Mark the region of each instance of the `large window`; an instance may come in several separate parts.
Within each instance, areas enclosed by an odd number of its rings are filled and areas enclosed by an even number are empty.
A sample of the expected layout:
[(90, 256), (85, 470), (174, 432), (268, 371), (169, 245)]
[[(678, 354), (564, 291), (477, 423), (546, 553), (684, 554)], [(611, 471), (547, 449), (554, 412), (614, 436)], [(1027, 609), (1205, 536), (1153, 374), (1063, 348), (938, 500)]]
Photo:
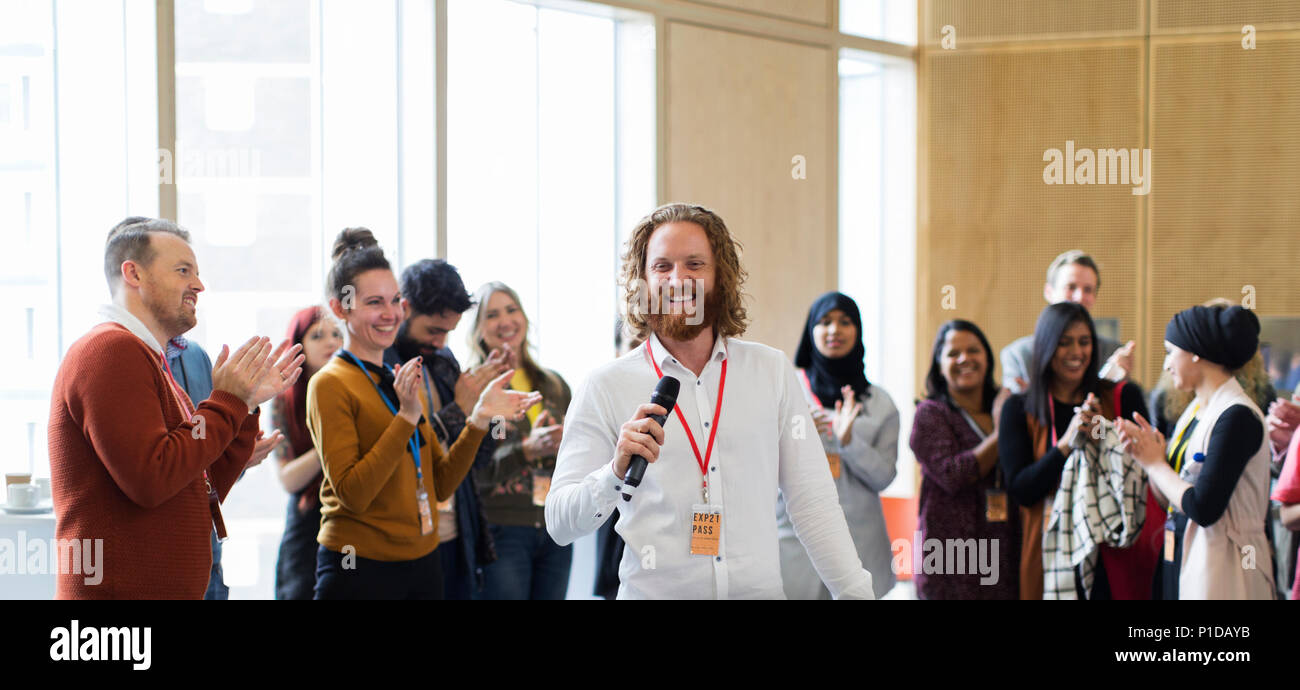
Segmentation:
[[(654, 206), (654, 39), (650, 22), (591, 9), (592, 14), (553, 10), (506, 0), (453, 0), (449, 3), (448, 84), (448, 257), (457, 265), (470, 289), (497, 279), (517, 290), (532, 324), (528, 338), (543, 366), (557, 370), (575, 388), (591, 368), (611, 357), (614, 320), (617, 310), (616, 274), (622, 234)], [(452, 343), (461, 355), (467, 350), (466, 336), (458, 332)]]
[[(471, 291), (488, 281), (502, 281), (519, 293), (531, 326), (527, 337), (540, 364), (558, 371), (575, 390), (593, 368), (613, 358), (614, 319), (618, 311), (617, 274), (621, 242), (634, 223), (655, 205), (655, 105), (654, 38), (652, 22), (596, 6), (569, 5), (566, 12), (507, 0), (448, 0), (447, 175), (447, 252)], [(590, 597), (594, 561), (594, 536), (576, 543), (569, 597)], [(450, 341), (462, 362), (468, 353), (469, 317)]]
[[(235, 346), (255, 333), (280, 337), (294, 310), (320, 301), (323, 290), (323, 257), (321, 133), (321, 14), (318, 4), (304, 0), (177, 0), (175, 7), (176, 190), (178, 221), (190, 231), (206, 291), (199, 299), (197, 327), (185, 335), (215, 357), (224, 342)], [(234, 598), (268, 598), (287, 496), (276, 480), (273, 457), (266, 464), (247, 472), (225, 503), (224, 512), (232, 537), (223, 548), (224, 579)], [(388, 251), (391, 226), (371, 221)]]
[(97, 306), (109, 301), (102, 265), (102, 244), (109, 229), (129, 213), (157, 214), (157, 120), (154, 3), (150, 0), (99, 1), (95, 0), (29, 0), (4, 4), (0, 21), (0, 235), (4, 241), (6, 260), (0, 264), (0, 317), (7, 330), (0, 352), (7, 366), (0, 392), (0, 470), (49, 477), (46, 424), (51, 386), (64, 350), (98, 321)]
[(176, 0), (177, 197), (179, 222), (191, 231), (208, 290), (200, 299), (198, 327), (188, 335), (204, 345), (237, 342), (253, 333), (282, 334), (293, 311), (322, 301), (331, 241), (342, 227), (363, 226), (372, 229), (391, 261), (398, 266), (435, 251), (432, 205), (432, 107), (426, 107), (422, 118), (405, 118), (404, 104), (431, 104), (434, 82), (410, 76), (432, 73), (432, 0), (377, 2), (362, 0)]
[(899, 475), (886, 493), (907, 496), (914, 494), (915, 461), (905, 440), (911, 425), (916, 376), (915, 370), (915, 209), (915, 70), (912, 62), (843, 50), (839, 64), (840, 86), (839, 290), (855, 298), (862, 312), (868, 378), (889, 392), (900, 412)]
[[(215, 355), (223, 343), (236, 344), (257, 333), (281, 338), (294, 311), (322, 302), (332, 240), (343, 227), (368, 226), (375, 234), (396, 269), (435, 252), (434, 203), (434, 0), (175, 0), (177, 140), (175, 158), (178, 221), (191, 232), (207, 291), (199, 298), (199, 325), (186, 336)], [(225, 511), (233, 538), (223, 546), (225, 580), (235, 598), (270, 598), (287, 496), (278, 481), (274, 457), (247, 473), (226, 502)]]
[(908, 45), (915, 45), (917, 41), (918, 6), (916, 0), (839, 0), (839, 21), (840, 29), (843, 33)]

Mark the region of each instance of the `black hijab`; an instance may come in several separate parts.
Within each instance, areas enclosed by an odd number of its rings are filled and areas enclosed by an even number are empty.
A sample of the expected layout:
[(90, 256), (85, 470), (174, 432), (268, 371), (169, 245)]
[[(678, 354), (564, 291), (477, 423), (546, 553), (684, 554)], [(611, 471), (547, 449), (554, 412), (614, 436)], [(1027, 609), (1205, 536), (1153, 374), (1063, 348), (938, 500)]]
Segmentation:
[(1166, 326), (1165, 339), (1182, 349), (1233, 371), (1241, 368), (1251, 360), (1258, 349), (1261, 326), (1253, 311), (1237, 306), (1227, 308), (1197, 306), (1177, 313)]
[[(805, 370), (813, 392), (825, 408), (834, 408), (835, 402), (842, 399), (840, 389), (847, 384), (853, 389), (858, 400), (866, 400), (870, 384), (865, 375), (865, 351), (862, 335), (863, 329), (859, 310), (853, 299), (839, 292), (828, 292), (817, 298), (811, 306), (803, 334), (795, 356), (795, 365)], [(814, 345), (813, 330), (825, 315), (836, 308), (843, 311), (855, 325), (857, 333), (852, 350), (844, 357), (833, 359), (825, 357)]]

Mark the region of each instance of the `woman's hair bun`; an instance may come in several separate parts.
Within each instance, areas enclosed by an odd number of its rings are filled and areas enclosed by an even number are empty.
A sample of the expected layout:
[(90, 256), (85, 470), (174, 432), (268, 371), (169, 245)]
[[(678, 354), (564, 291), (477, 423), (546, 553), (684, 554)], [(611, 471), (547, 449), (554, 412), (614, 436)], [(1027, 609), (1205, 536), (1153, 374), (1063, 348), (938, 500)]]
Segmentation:
[(364, 227), (352, 227), (341, 230), (334, 243), (332, 253), (332, 260), (338, 261), (346, 252), (373, 247), (378, 247), (378, 242), (371, 231)]
[(344, 299), (347, 287), (352, 284), (357, 276), (369, 270), (375, 269), (392, 270), (390, 265), (372, 232), (364, 227), (351, 227), (341, 231), (335, 240), (332, 251), (332, 265), (327, 276), (327, 294), (333, 298)]

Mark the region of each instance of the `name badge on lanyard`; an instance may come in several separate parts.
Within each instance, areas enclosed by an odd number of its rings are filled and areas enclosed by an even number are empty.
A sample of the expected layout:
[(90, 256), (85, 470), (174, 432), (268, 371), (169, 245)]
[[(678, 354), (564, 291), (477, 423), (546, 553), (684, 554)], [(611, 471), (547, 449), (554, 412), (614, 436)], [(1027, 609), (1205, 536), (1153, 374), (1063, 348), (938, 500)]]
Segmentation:
[[(434, 529), (431, 507), (427, 490), (424, 485), (420, 457), (419, 433), (417, 429), (408, 440), (408, 448), (412, 455), (416, 472), (416, 499), (421, 531), (421, 535), (427, 535), (432, 533)], [(398, 412), (398, 407), (393, 404), (371, 377), (363, 362), (350, 352), (343, 349), (342, 353), (353, 361), (372, 384), (381, 399), (395, 417)]]
[(551, 485), (551, 477), (535, 474), (532, 475), (532, 504), (536, 507), (543, 507)]
[(692, 521), (690, 545), (690, 555), (715, 556), (719, 555), (722, 516), (720, 507), (706, 504), (695, 504), (692, 509)]
[[(994, 523), (1006, 522), (1008, 518), (1008, 508), (1007, 495), (1002, 486), (1000, 467), (995, 467), (995, 487), (985, 490), (985, 518), (987, 522)], [(970, 427), (982, 441), (989, 435), (984, 431), (967, 411), (959, 408), (960, 413)]]
[(986, 504), (986, 520), (993, 523), (1000, 522), (1005, 522), (1008, 518), (1007, 495), (1005, 491), (998, 489), (990, 489), (985, 492)]

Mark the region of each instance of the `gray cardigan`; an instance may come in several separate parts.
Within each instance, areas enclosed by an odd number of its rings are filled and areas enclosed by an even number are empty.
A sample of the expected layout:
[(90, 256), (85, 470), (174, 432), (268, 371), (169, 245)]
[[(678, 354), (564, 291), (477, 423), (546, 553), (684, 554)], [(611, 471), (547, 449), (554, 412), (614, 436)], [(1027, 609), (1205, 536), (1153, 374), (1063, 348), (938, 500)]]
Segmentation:
[[(900, 430), (899, 414), (889, 394), (881, 387), (872, 385), (862, 411), (854, 421), (850, 443), (842, 447), (836, 439), (821, 438), (826, 453), (839, 453), (841, 457), (841, 473), (835, 483), (851, 536), (863, 565), (871, 574), (875, 596), (879, 599), (894, 586), (896, 579), (892, 569), (892, 553), (879, 493), (895, 480), (898, 443)], [(797, 537), (785, 509), (783, 497), (778, 493), (777, 511), (783, 586), (788, 599), (827, 599), (829, 594)]]

